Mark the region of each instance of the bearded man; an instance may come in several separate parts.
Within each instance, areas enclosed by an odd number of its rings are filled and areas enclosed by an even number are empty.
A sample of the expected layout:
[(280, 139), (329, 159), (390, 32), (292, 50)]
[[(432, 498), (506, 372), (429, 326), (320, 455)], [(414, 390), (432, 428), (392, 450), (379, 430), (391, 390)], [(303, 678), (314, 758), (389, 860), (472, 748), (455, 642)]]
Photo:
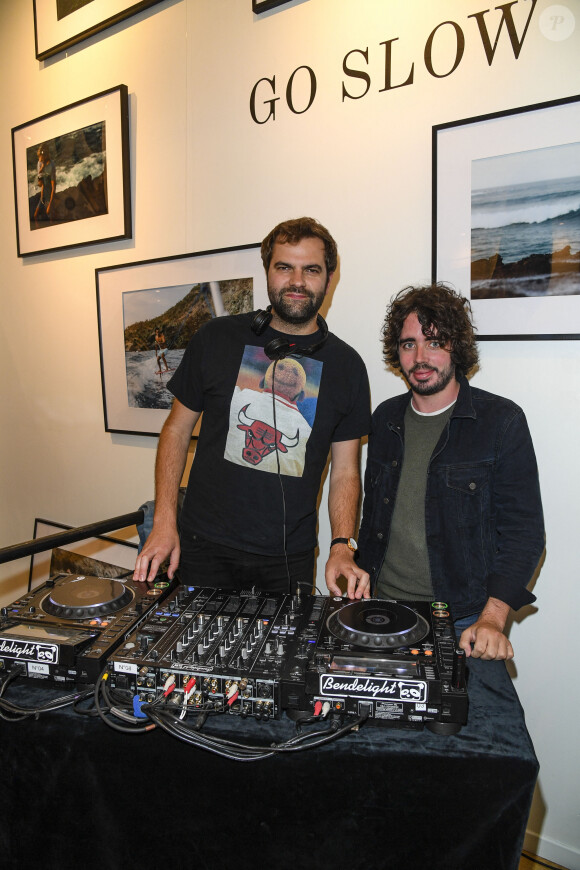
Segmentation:
[[(234, 590), (254, 588), (275, 592), (312, 591), (316, 542), (317, 498), (329, 451), (331, 455), (329, 509), (333, 539), (326, 567), (326, 581), (332, 585), (343, 575), (350, 598), (369, 597), (369, 575), (354, 562), (355, 527), (360, 491), (359, 453), (361, 436), (367, 435), (370, 423), (370, 399), (366, 369), (359, 354), (329, 331), (319, 312), (337, 264), (337, 245), (327, 229), (310, 217), (282, 222), (265, 237), (261, 248), (270, 304), (267, 310), (215, 319), (204, 325), (190, 341), (180, 365), (167, 385), (176, 398), (160, 437), (156, 463), (156, 495), (153, 528), (137, 559), (134, 576), (137, 581), (151, 580), (168, 557), (170, 579), (178, 569), (181, 582)], [(178, 527), (177, 496), (193, 428), (201, 416), (201, 429)]]
[(513, 402), (469, 385), (466, 376), (479, 360), (469, 301), (444, 284), (403, 289), (389, 305), (383, 328), (383, 349), (386, 362), (405, 377), (410, 391), (380, 404), (373, 414), (366, 469), (359, 565), (369, 572), (374, 596), (388, 599), (445, 602), (450, 608), (462, 648), (475, 658), (503, 660), (513, 658), (513, 649), (504, 631), (508, 613), (536, 600), (526, 587), (534, 573), (544, 548), (544, 526), (536, 459), (524, 412)]

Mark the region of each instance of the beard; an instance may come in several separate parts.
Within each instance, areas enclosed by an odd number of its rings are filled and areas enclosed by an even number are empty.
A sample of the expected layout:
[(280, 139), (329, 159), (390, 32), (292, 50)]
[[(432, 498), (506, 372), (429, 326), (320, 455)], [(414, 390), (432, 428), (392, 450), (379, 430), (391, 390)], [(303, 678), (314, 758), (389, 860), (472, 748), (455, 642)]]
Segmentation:
[(415, 371), (432, 367), (417, 365), (407, 371), (403, 372), (413, 392), (423, 396), (429, 396), (442, 392), (455, 376), (455, 367), (451, 364), (444, 369), (440, 369), (432, 368), (437, 375), (437, 377), (429, 382), (411, 382), (410, 377)]
[(305, 298), (298, 300), (294, 300), (287, 298), (286, 294), (295, 288), (289, 287), (284, 291), (275, 291), (268, 287), (268, 295), (271, 306), (280, 319), (290, 324), (299, 325), (306, 323), (316, 316), (321, 306), (324, 299), (324, 293), (317, 295), (301, 288), (299, 292), (305, 295)]

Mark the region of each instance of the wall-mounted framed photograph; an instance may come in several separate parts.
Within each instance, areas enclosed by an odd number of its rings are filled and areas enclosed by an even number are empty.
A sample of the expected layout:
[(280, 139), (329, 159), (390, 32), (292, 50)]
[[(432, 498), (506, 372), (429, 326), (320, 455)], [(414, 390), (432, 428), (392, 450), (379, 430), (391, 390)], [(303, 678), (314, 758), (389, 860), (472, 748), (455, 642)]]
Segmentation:
[(433, 225), (432, 280), (447, 281), (470, 299), (479, 340), (523, 340), (580, 339), (580, 94), (573, 97), (433, 126)]
[(36, 57), (40, 60), (46, 59), (119, 22), (160, 2), (160, 0), (88, 0), (33, 0), (34, 6), (35, 44)]
[(128, 90), (124, 84), (84, 99), (12, 129), (13, 167), (18, 257), (22, 257), (108, 241), (130, 238), (132, 232), (130, 187)]
[(266, 279), (258, 243), (96, 269), (96, 286), (105, 431), (135, 434), (158, 435), (169, 412), (173, 397), (167, 386), (182, 357), (190, 338), (206, 322), (215, 317), (247, 312), (268, 305)]
[(259, 14), (266, 11), (270, 10), (289, 2), (289, 0), (252, 0), (252, 9), (254, 13)]

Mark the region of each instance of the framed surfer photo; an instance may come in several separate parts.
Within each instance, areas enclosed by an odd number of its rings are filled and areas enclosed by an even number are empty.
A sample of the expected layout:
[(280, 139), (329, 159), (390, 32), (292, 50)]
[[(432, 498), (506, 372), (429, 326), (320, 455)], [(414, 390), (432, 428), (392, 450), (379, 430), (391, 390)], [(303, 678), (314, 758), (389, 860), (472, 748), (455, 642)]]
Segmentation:
[(96, 284), (104, 422), (106, 431), (157, 436), (170, 410), (173, 399), (168, 383), (181, 360), (189, 341), (201, 326), (213, 318), (248, 312), (268, 304), (265, 276), (258, 243), (96, 269)]
[(128, 90), (124, 84), (91, 96), (12, 129), (13, 168), (18, 256), (23, 257), (98, 243), (130, 238), (132, 232), (130, 187)]
[(580, 339), (580, 95), (567, 98), (444, 124), (433, 127), (433, 279), (448, 282), (470, 299), (479, 340), (533, 340)]

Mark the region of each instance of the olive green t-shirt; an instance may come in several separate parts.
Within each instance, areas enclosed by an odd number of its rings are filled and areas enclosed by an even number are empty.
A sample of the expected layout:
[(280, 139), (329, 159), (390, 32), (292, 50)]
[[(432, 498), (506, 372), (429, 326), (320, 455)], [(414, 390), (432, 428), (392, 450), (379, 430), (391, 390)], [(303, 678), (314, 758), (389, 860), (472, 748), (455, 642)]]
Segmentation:
[(416, 600), (432, 600), (433, 594), (427, 548), (425, 520), (425, 501), (429, 461), (441, 434), (452, 413), (453, 405), (438, 413), (420, 414), (415, 411), (410, 401), (404, 417), (405, 431), (404, 454), (401, 474), (392, 521), (387, 551), (378, 579), (377, 596), (381, 598)]

